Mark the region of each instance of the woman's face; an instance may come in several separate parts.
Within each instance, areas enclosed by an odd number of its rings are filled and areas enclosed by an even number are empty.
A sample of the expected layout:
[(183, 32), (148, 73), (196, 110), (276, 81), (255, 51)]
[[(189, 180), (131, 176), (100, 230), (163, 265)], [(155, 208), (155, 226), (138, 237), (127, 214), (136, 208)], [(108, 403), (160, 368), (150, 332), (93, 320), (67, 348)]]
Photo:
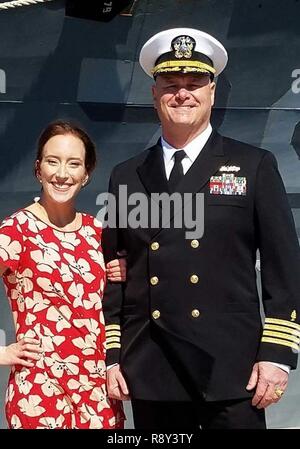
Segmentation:
[(85, 148), (83, 142), (77, 137), (71, 134), (57, 135), (49, 139), (44, 146), (41, 160), (37, 162), (37, 178), (41, 181), (43, 189), (43, 195), (55, 202), (60, 203), (68, 203), (73, 201), (83, 185), (87, 181), (88, 177), (85, 166)]

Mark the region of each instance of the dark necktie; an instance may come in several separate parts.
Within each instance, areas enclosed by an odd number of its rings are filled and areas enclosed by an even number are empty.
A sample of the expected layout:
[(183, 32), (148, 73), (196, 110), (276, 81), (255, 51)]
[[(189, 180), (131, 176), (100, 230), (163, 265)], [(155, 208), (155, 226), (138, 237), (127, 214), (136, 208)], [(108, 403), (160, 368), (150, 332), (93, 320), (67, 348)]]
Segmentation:
[(169, 179), (169, 187), (171, 192), (174, 192), (176, 188), (184, 174), (183, 173), (182, 161), (186, 154), (184, 150), (179, 150), (174, 153), (173, 159), (174, 157), (174, 165), (171, 172)]

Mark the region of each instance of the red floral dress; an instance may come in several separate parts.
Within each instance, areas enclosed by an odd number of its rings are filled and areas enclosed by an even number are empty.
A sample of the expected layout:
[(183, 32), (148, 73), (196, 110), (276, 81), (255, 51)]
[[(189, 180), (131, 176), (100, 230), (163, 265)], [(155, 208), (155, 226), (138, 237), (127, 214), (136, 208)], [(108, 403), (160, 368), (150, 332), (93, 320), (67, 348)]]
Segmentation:
[(6, 398), (6, 416), (10, 428), (101, 428), (108, 429), (123, 428), (124, 415), (121, 402), (108, 399), (106, 392), (105, 340), (105, 329), (101, 303), (105, 282), (105, 267), (100, 245), (101, 231), (100, 224), (91, 216), (82, 213), (82, 226), (77, 232), (63, 232), (51, 227), (26, 210), (20, 210), (2, 222), (0, 229), (0, 262), (9, 268), (3, 276), (6, 291), (13, 313), (16, 325), (17, 340), (25, 337), (38, 338), (43, 351), (41, 359), (31, 368), (14, 365), (10, 375)]

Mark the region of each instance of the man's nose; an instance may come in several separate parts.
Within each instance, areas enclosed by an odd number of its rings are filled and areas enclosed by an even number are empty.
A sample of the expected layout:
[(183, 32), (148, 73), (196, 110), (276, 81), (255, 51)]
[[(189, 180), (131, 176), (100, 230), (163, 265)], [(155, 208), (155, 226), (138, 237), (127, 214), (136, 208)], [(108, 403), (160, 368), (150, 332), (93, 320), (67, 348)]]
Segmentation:
[(176, 95), (180, 100), (184, 100), (190, 96), (190, 93), (186, 87), (183, 87), (179, 88)]

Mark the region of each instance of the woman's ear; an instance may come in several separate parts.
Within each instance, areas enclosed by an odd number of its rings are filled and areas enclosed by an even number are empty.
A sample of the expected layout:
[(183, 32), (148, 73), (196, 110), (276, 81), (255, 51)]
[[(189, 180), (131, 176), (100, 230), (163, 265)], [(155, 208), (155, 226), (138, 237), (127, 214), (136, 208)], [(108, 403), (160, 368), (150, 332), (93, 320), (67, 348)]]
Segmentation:
[(87, 173), (84, 179), (83, 178), (82, 187), (83, 187), (87, 184), (89, 177), (89, 176)]
[(38, 160), (36, 160), (35, 165), (35, 174), (39, 182), (42, 182), (40, 172), (40, 161)]

